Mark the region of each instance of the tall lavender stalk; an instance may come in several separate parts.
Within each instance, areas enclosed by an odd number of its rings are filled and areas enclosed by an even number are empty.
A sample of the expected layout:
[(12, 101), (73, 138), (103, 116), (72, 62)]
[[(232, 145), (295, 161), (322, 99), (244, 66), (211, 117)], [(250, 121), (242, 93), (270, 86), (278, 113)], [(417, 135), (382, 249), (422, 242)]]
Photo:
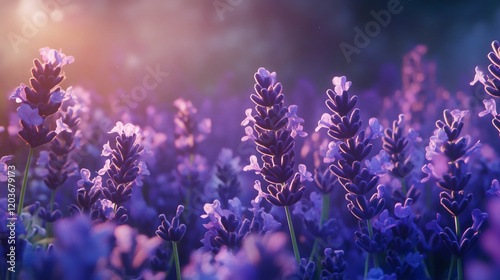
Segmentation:
[(247, 139), (253, 139), (257, 146), (257, 150), (261, 155), (264, 167), (260, 168), (255, 156), (250, 157), (251, 164), (243, 170), (254, 170), (261, 175), (269, 184), (266, 192), (259, 193), (268, 200), (267, 201), (276, 206), (284, 207), (288, 223), (295, 256), (300, 266), (300, 257), (289, 207), (293, 205), (301, 199), (305, 191), (305, 187), (301, 185), (301, 177), (299, 173), (294, 173), (295, 162), (294, 158), (295, 154), (293, 149), (295, 144), (294, 137), (307, 135), (302, 131), (301, 120), (296, 114), (297, 106), (291, 106), (287, 108), (284, 104), (284, 97), (281, 83), (276, 83), (276, 72), (271, 73), (264, 68), (259, 68), (255, 76), (255, 93), (251, 95), (251, 99), (256, 105), (257, 114), (252, 116), (251, 109), (247, 110), (247, 119), (242, 122), (242, 126), (254, 122), (253, 129), (258, 135), (254, 136), (252, 130)]
[[(374, 254), (382, 250), (383, 246), (377, 245), (377, 239), (373, 233), (371, 219), (377, 215), (383, 210), (385, 202), (382, 196), (382, 189), (370, 196), (378, 181), (379, 177), (371, 173), (365, 168), (361, 168), (361, 162), (367, 157), (371, 150), (370, 138), (365, 137), (365, 130), (360, 130), (362, 123), (359, 109), (355, 108), (357, 101), (357, 96), (349, 97), (348, 90), (351, 84), (345, 77), (334, 77), (332, 81), (335, 86), (334, 90), (327, 90), (328, 99), (326, 103), (332, 114), (324, 113), (318, 124), (316, 131), (322, 128), (328, 129), (328, 135), (335, 140), (329, 146), (332, 154), (337, 158), (329, 168), (337, 177), (341, 184), (347, 192), (346, 198), (350, 212), (360, 221), (360, 231), (356, 233), (356, 244), (368, 253), (365, 268), (365, 277), (368, 271), (368, 261), (370, 254)], [(374, 256), (374, 266), (378, 267), (378, 261)]]
[[(470, 155), (479, 145), (479, 141), (474, 145), (470, 145), (470, 141), (469, 137), (461, 137), (460, 135), (464, 126), (463, 119), (468, 111), (450, 110), (444, 110), (443, 114), (444, 118), (444, 123), (441, 119), (436, 122), (436, 129), (426, 150), (427, 151), (426, 158), (432, 160), (439, 154), (443, 155), (447, 162), (448, 166), (447, 172), (439, 179), (438, 184), (443, 190), (439, 195), (441, 205), (450, 213), (454, 220), (455, 227), (454, 231), (447, 226), (444, 230), (439, 227), (439, 235), (444, 244), (450, 251), (452, 255), (448, 279), (451, 279), (452, 271), (456, 263), (457, 280), (463, 280), (463, 275), (462, 258), (472, 247), (479, 240), (479, 228), (482, 223), (487, 217), (487, 213), (482, 213), (477, 209), (472, 211), (474, 222), (473, 226), (469, 227), (464, 231), (461, 230), (460, 216), (466, 209), (472, 199), (472, 194), (464, 192), (472, 174), (468, 172), (467, 162)], [(435, 173), (434, 165), (431, 162), (423, 167), (423, 171), (429, 175), (421, 181), (425, 182), (432, 176), (437, 177)]]
[(121, 122), (117, 122), (116, 126), (108, 133), (119, 133), (112, 147), (109, 142), (105, 144), (102, 153), (104, 157), (112, 156), (112, 158), (106, 160), (105, 165), (98, 173), (102, 176), (106, 174), (110, 177), (106, 182), (106, 186), (101, 190), (105, 197), (114, 204), (114, 212), (118, 212), (124, 202), (130, 199), (134, 182), (140, 184), (141, 175), (150, 175), (146, 165), (140, 158), (143, 149), (139, 127), (133, 125), (129, 123), (125, 125)]
[(70, 56), (66, 56), (59, 51), (47, 47), (39, 50), (44, 64), (37, 59), (34, 60), (34, 66), (31, 71), (33, 76), (30, 80), (31, 88), (21, 84), (9, 98), (21, 104), (17, 110), (22, 128), (18, 135), (30, 146), (29, 154), (25, 170), (18, 208), (18, 216), (22, 213), (29, 169), (33, 153), (34, 148), (41, 146), (50, 142), (56, 137), (57, 133), (48, 129), (47, 126), (46, 118), (56, 113), (59, 109), (63, 101), (66, 97), (66, 92), (58, 86), (64, 78), (62, 71), (62, 65), (73, 63), (74, 58)]

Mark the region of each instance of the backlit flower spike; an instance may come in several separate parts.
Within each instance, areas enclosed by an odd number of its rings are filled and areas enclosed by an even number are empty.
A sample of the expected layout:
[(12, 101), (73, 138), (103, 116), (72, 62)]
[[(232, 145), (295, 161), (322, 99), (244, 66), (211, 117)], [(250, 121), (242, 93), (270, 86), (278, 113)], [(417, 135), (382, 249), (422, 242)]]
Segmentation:
[(149, 173), (148, 169), (143, 164), (140, 158), (144, 148), (142, 144), (142, 136), (139, 127), (129, 123), (123, 125), (123, 122), (117, 122), (116, 125), (110, 132), (119, 134), (115, 139), (113, 145), (106, 143), (102, 153), (108, 156), (112, 155), (112, 160), (107, 159), (103, 168), (97, 173), (100, 175), (108, 174), (109, 179), (106, 182), (106, 187), (102, 190), (105, 197), (116, 205), (120, 205), (126, 201), (131, 197), (132, 185), (137, 184), (141, 185), (140, 177)]
[(176, 214), (171, 223), (167, 220), (164, 214), (162, 214), (159, 216), (162, 221), (155, 233), (158, 236), (166, 241), (179, 242), (183, 237), (185, 233), (187, 228), (185, 224), (180, 224), (180, 216), (184, 210), (184, 205), (179, 205), (177, 209)]
[(480, 112), (478, 115), (479, 117), (483, 117), (487, 115), (488, 114), (492, 114), (494, 118), (495, 117), (498, 115), (496, 108), (496, 103), (494, 99), (485, 99), (484, 98), (483, 103), (485, 107), (485, 111)]

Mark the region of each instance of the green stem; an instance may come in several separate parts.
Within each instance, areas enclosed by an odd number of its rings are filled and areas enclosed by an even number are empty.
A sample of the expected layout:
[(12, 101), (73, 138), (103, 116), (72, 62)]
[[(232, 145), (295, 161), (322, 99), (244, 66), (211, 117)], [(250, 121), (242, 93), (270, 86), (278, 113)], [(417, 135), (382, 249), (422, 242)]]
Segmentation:
[(290, 213), (288, 206), (285, 206), (285, 209), (288, 223), (291, 237), (292, 241), (293, 248), (296, 259), (298, 264), (300, 265), (300, 257), (299, 253), (296, 239), (294, 230)]
[(166, 276), (165, 279), (168, 279), (168, 276), (172, 268), (172, 264), (174, 260), (174, 254), (171, 254), (170, 257), (168, 265), (168, 268), (166, 272)]
[(319, 224), (320, 228), (323, 224), (323, 222), (328, 220), (329, 208), (330, 200), (330, 196), (327, 194), (323, 194), (322, 205), (322, 210)]
[(117, 213), (116, 212), (117, 208), (117, 204), (115, 203), (113, 207), (113, 212)]
[(22, 188), (18, 207), (18, 211), (17, 215), (20, 216), (22, 212), (24, 205), (24, 199), (26, 188), (28, 175), (29, 173), (29, 168), (33, 153), (33, 148), (30, 147), (30, 150), (27, 163), (26, 166), (24, 175)]
[(316, 253), (317, 247), (319, 240), (319, 239), (320, 238), (316, 237), (314, 242), (312, 251), (310, 256), (309, 261), (312, 261)]
[[(367, 221), (367, 225), (369, 232), (370, 240), (373, 240), (373, 231), (371, 221), (369, 218)], [(379, 267), (378, 260), (375, 254), (373, 254), (374, 262), (374, 267), (377, 268)]]
[(173, 242), (173, 250), (176, 268), (176, 270), (177, 280), (181, 280), (181, 275), (179, 259), (178, 253), (177, 242)]
[(367, 253), (366, 259), (365, 262), (365, 266), (364, 275), (363, 279), (366, 279), (367, 277), (368, 271), (369, 261), (370, 253)]
[[(322, 210), (319, 222), (319, 225), (320, 229), (323, 224), (323, 222), (328, 220), (330, 197), (328, 194), (323, 194), (322, 205)], [(312, 261), (316, 253), (317, 247), (319, 242), (319, 238), (315, 238), (311, 255), (308, 261)]]
[(450, 265), (450, 267), (448, 275), (448, 280), (449, 280), (453, 279), (451, 278), (453, 270), (454, 270), (454, 266), (456, 262), (456, 256), (454, 255), (452, 255), (452, 259)]
[(454, 218), (455, 222), (455, 226), (457, 238), (459, 241), (461, 238), (461, 234), (459, 221), (458, 216), (455, 216)]

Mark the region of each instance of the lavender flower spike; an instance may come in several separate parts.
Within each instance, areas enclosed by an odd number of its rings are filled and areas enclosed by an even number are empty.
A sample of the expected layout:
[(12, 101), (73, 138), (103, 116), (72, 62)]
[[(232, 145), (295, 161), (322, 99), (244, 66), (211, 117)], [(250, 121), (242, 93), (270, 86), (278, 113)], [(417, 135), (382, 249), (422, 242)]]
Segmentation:
[(117, 205), (121, 204), (128, 200), (131, 196), (133, 182), (142, 175), (147, 173), (147, 169), (140, 167), (145, 165), (140, 161), (140, 156), (144, 148), (141, 143), (141, 136), (139, 127), (133, 125), (129, 123), (125, 125), (121, 122), (117, 122), (116, 126), (108, 133), (118, 133), (115, 145), (111, 147), (112, 151), (109, 154), (108, 147), (104, 148), (112, 158), (107, 160), (104, 168), (99, 171), (99, 175), (108, 174), (109, 178), (106, 183), (106, 187), (102, 189), (104, 196)]
[(35, 67), (31, 71), (33, 76), (30, 80), (31, 87), (28, 87), (23, 84), (19, 87), (11, 94), (10, 99), (22, 102), (18, 110), (18, 114), (21, 120), (21, 124), (23, 128), (19, 133), (20, 137), (29, 144), (32, 148), (40, 146), (52, 141), (56, 134), (55, 132), (51, 132), (44, 126), (45, 118), (56, 113), (59, 109), (63, 101), (66, 97), (66, 93), (58, 86), (64, 78), (61, 67), (74, 61), (73, 57), (67, 57), (58, 51), (47, 48), (41, 48), (40, 53), (44, 62), (43, 64), (37, 59), (34, 60)]
[(164, 214), (162, 214), (159, 216), (162, 221), (161, 225), (159, 226), (157, 231), (155, 232), (158, 236), (167, 241), (177, 242), (182, 239), (186, 231), (186, 225), (179, 223), (180, 216), (184, 210), (184, 206), (179, 205), (176, 212), (176, 216), (173, 218), (171, 223), (167, 220)]

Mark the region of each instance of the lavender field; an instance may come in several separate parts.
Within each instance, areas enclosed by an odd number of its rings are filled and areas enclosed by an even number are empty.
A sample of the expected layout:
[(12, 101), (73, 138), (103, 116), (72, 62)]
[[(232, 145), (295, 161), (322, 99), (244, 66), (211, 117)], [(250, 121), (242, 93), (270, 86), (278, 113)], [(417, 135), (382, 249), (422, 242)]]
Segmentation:
[(430, 2), (406, 0), (370, 1), (256, 1), (234, 0), (186, 1), (142, 1), (0, 0), (0, 90), (3, 94), (0, 109), (0, 279), (92, 280), (107, 279), (322, 279), (443, 279), (500, 280), (500, 115), (496, 108), (500, 95), (500, 5), (490, 1), (454, 1)]

